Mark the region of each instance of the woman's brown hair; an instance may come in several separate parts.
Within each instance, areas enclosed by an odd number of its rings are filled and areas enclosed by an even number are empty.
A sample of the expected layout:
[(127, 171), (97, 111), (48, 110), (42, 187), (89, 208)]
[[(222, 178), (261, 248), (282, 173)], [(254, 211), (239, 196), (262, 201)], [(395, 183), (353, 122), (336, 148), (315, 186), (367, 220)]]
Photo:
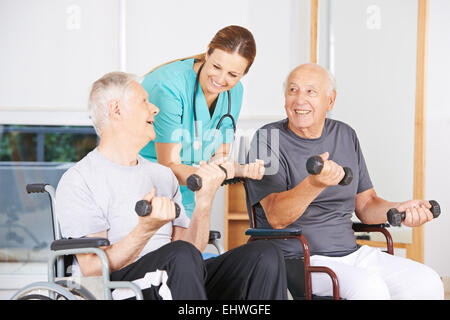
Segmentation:
[[(207, 54), (211, 55), (216, 48), (230, 53), (237, 53), (246, 59), (248, 63), (245, 74), (248, 72), (256, 56), (256, 44), (251, 32), (245, 28), (240, 26), (233, 25), (220, 29), (215, 35), (209, 44)], [(162, 64), (154, 68), (145, 75), (147, 75), (162, 66), (174, 62), (189, 59), (194, 59), (200, 61), (205, 61), (205, 53), (174, 60)]]

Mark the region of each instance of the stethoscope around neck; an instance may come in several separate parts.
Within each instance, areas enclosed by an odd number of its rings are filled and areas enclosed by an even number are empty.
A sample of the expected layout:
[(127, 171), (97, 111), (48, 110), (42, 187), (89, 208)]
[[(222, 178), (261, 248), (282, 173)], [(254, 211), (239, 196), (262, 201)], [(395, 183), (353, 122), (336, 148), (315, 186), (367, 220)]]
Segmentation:
[[(199, 69), (197, 74), (195, 83), (194, 88), (193, 105), (194, 125), (194, 137), (193, 146), (194, 150), (198, 150), (202, 148), (202, 143), (199, 138), (198, 131), (197, 121), (196, 106), (196, 97), (198, 88), (200, 73), (203, 67), (203, 63)], [(230, 92), (231, 91), (227, 90), (228, 108), (227, 113), (220, 118), (218, 123), (216, 127), (216, 131), (219, 130), (221, 124), (227, 117), (231, 119), (234, 133), (236, 132), (235, 118), (231, 114), (231, 101)], [(217, 133), (214, 133), (213, 140), (214, 142), (215, 134)]]

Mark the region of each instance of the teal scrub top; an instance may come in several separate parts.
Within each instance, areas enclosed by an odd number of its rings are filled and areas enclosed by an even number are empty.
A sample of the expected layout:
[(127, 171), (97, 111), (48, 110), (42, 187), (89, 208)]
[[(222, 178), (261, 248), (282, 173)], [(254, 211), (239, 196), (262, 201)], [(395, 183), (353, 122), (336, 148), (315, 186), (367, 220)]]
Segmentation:
[[(151, 161), (157, 162), (154, 142), (165, 143), (181, 143), (181, 162), (186, 165), (198, 165), (201, 160), (208, 161), (222, 143), (232, 143), (234, 138), (233, 128), (231, 120), (227, 117), (222, 121), (220, 128), (215, 130), (220, 119), (228, 110), (228, 96), (225, 91), (219, 95), (213, 115), (211, 117), (202, 89), (198, 87), (196, 98), (196, 107), (198, 131), (198, 138), (201, 142), (201, 147), (197, 150), (192, 146), (195, 138), (193, 107), (193, 100), (195, 81), (197, 75), (193, 68), (194, 58), (170, 63), (162, 66), (147, 75), (141, 84), (149, 95), (149, 101), (160, 109), (155, 119), (154, 125), (157, 139), (148, 143), (140, 152), (143, 157)], [(231, 103), (231, 113), (236, 123), (242, 106), (243, 86), (239, 81), (230, 91)], [(190, 219), (195, 205), (195, 194), (185, 186), (180, 186), (183, 204)]]

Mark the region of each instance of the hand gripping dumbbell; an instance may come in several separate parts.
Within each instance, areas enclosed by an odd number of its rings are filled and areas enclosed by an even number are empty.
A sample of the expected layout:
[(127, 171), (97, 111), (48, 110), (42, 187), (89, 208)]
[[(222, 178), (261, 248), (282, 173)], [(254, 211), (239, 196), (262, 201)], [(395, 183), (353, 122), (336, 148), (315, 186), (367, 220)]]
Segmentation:
[[(402, 222), (405, 218), (407, 213), (403, 212), (399, 212), (396, 208), (392, 208), (387, 212), (387, 216), (389, 224), (393, 226), (400, 226)], [(437, 201), (433, 200), (430, 200), (429, 202), (431, 206), (430, 210), (433, 214), (433, 218), (437, 218), (440, 214), (441, 213), (440, 206)]]
[[(192, 174), (187, 178), (186, 182), (186, 186), (192, 191), (197, 191), (201, 189), (202, 187), (202, 181), (201, 177), (196, 174)], [(232, 179), (225, 179), (222, 183), (221, 185), (236, 183), (241, 179), (237, 178), (234, 178)], [(220, 167), (224, 172), (226, 176), (227, 172), (225, 168), (219, 165), (219, 169)]]
[[(146, 200), (141, 200), (136, 203), (135, 208), (136, 213), (140, 216), (146, 216), (150, 214), (152, 210), (152, 207), (150, 202)], [(180, 214), (181, 209), (177, 203), (173, 203), (175, 204), (175, 218), (178, 218)]]
[[(316, 155), (311, 157), (307, 160), (306, 166), (307, 172), (313, 175), (317, 175), (320, 174), (322, 170), (324, 165), (324, 161), (323, 160), (320, 156)], [(343, 167), (345, 174), (343, 178), (339, 183), (339, 185), (345, 186), (351, 183), (353, 178), (353, 173), (350, 167)]]

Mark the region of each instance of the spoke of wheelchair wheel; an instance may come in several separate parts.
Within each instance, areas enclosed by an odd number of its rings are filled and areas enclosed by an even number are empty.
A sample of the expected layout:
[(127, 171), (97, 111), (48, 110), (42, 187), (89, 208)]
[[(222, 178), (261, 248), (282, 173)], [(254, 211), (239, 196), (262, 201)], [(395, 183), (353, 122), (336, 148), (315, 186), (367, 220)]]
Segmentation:
[[(30, 291), (21, 297), (19, 299), (26, 300), (69, 300), (65, 296), (53, 291), (49, 289), (38, 289)], [(51, 297), (53, 292), (54, 297)]]

